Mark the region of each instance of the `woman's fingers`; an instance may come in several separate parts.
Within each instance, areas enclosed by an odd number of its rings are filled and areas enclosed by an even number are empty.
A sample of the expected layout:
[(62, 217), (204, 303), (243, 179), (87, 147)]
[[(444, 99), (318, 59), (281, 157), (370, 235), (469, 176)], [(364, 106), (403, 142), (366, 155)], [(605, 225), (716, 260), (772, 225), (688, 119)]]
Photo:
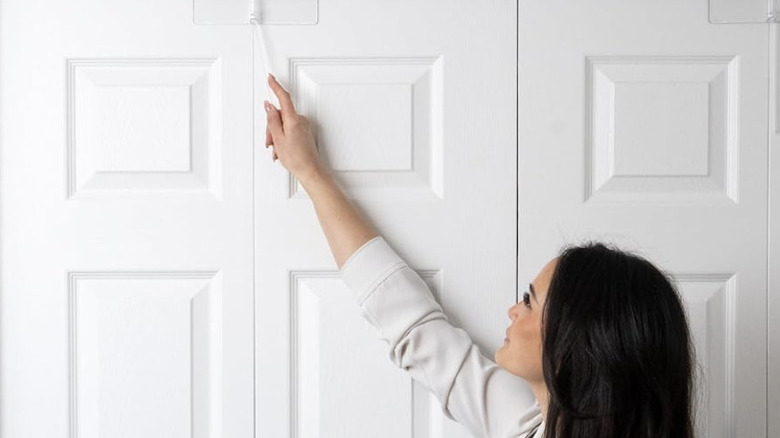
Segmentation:
[(267, 125), (266, 133), (266, 137), (265, 144), (266, 148), (273, 144), (273, 138), (271, 134), (270, 130)]
[(295, 115), (296, 112), (292, 101), (289, 93), (278, 83), (273, 75), (269, 73), (268, 80), (269, 85), (276, 95), (279, 101), (281, 108), (282, 115), (284, 118)]
[(284, 134), (283, 130), (283, 126), (280, 113), (273, 105), (266, 101), (264, 105), (267, 112), (267, 127), (270, 131), (273, 138), (280, 139)]
[(272, 124), (275, 124), (278, 118), (278, 112), (269, 102), (265, 101), (264, 105), (268, 113), (266, 131), (266, 137), (265, 144), (266, 148), (271, 147), (272, 152), (272, 158), (274, 162), (278, 159), (277, 155), (274, 148), (274, 142), (273, 135), (271, 131)]

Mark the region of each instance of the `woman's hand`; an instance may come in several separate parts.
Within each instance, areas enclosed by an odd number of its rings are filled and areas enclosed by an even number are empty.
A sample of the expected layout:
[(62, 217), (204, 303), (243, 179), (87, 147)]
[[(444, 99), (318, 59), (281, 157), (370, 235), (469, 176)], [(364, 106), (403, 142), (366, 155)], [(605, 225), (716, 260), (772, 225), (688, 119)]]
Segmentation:
[(318, 159), (318, 153), (308, 120), (303, 116), (296, 113), (288, 92), (283, 89), (273, 76), (269, 75), (268, 82), (280, 102), (281, 112), (266, 101), (267, 120), (266, 147), (273, 144), (275, 149), (274, 160), (279, 159), (282, 163), (303, 185), (313, 204), (319, 220), (339, 269), (343, 266), (349, 256), (369, 240), (378, 234), (352, 205), (328, 172), (322, 168)]
[(269, 73), (268, 82), (281, 104), (281, 111), (277, 110), (269, 101), (264, 102), (267, 115), (266, 148), (273, 145), (274, 149), (273, 160), (279, 159), (286, 169), (302, 182), (316, 176), (322, 172), (317, 149), (308, 119), (296, 112), (289, 94), (276, 80), (274, 76)]

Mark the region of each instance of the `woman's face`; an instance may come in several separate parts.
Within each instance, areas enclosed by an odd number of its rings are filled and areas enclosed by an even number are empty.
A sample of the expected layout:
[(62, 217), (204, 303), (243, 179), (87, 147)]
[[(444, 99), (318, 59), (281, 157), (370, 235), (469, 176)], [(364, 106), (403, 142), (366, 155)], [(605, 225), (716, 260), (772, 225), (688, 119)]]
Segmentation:
[(523, 295), (518, 303), (508, 309), (508, 313), (511, 323), (506, 332), (507, 336), (503, 345), (495, 352), (495, 362), (511, 373), (521, 377), (530, 383), (543, 382), (542, 365), (541, 317), (541, 310), (545, 301), (553, 272), (557, 263), (557, 257), (548, 262), (529, 286), (524, 289)]

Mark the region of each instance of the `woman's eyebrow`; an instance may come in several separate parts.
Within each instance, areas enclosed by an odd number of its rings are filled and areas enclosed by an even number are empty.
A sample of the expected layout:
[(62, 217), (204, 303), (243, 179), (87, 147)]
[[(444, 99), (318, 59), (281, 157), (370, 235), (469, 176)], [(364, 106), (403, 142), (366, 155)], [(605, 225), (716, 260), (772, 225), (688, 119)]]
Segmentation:
[(538, 302), (532, 283), (529, 283), (529, 287), (532, 297), (533, 295), (534, 300)]

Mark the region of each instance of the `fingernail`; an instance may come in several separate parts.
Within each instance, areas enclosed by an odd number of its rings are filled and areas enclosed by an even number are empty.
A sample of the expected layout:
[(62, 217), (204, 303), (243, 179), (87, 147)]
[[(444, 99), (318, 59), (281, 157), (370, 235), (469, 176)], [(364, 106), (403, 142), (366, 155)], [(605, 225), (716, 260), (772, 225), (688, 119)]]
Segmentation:
[(270, 105), (266, 100), (264, 103), (265, 110), (268, 112), (270, 112)]

